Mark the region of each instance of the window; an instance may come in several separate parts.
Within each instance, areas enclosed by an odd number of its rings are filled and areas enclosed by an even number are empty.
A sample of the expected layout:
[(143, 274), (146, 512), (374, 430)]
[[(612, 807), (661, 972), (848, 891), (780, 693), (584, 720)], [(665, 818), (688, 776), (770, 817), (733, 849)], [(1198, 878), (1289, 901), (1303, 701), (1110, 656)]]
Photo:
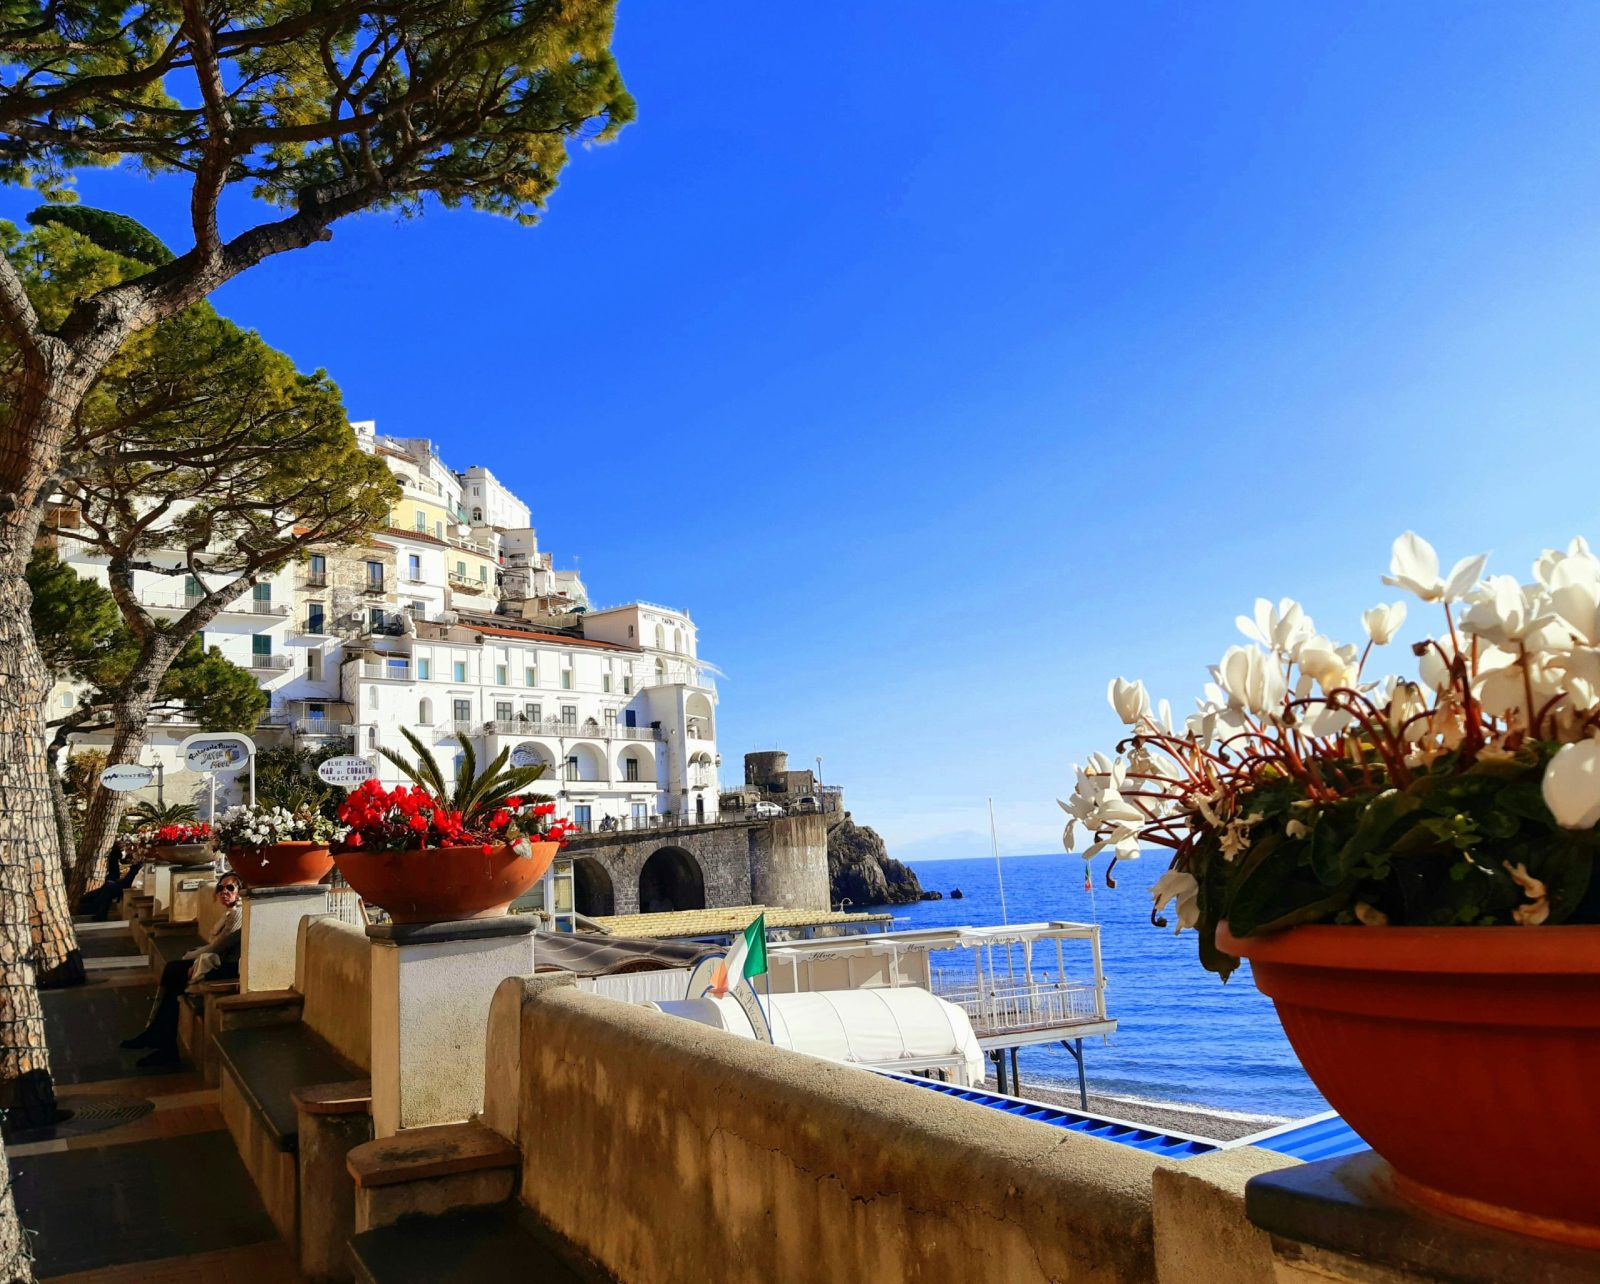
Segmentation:
[(421, 580), (420, 554), (408, 554), (408, 576), (411, 580), (416, 581)]
[(427, 658), (420, 658), (416, 661), (417, 667), (417, 675), (419, 680), (429, 680), (431, 675), (431, 661)]
[(602, 688), (604, 692), (608, 693), (612, 691), (613, 679), (611, 672), (607, 672), (602, 675)]
[(657, 624), (655, 628), (655, 646), (657, 650), (665, 650), (665, 633), (662, 625)]
[(308, 678), (314, 681), (320, 681), (322, 677), (322, 656), (319, 650), (312, 649), (307, 651), (307, 658)]
[(251, 637), (252, 648), (252, 658), (259, 661), (271, 656), (272, 639), (269, 635), (259, 634)]
[(203, 590), (198, 580), (192, 575), (185, 575), (185, 596), (192, 599), (203, 596)]
[(426, 613), (426, 603), (421, 600), (412, 600), (408, 606), (409, 613), (415, 618), (420, 619), (425, 617)]
[(622, 688), (624, 694), (632, 694), (633, 688), (633, 680), (631, 674), (624, 674), (622, 680), (623, 685)]
[(252, 602), (258, 608), (266, 608), (271, 606), (272, 598), (272, 587), (271, 582), (255, 584), (252, 589)]
[(535, 667), (530, 666), (525, 668), (525, 686), (532, 687), (537, 686), (537, 671)]
[(431, 725), (433, 721), (433, 714), (431, 700), (424, 698), (419, 701), (418, 714), (418, 722), (420, 726), (426, 727)]
[(314, 585), (320, 586), (326, 584), (326, 573), (327, 569), (326, 556), (321, 554), (314, 554), (310, 556), (309, 573), (309, 580)]
[(636, 802), (632, 804), (631, 812), (633, 821), (637, 824), (643, 824), (648, 818), (648, 804), (644, 803)]
[(322, 721), (326, 719), (326, 707), (323, 703), (313, 702), (306, 705), (306, 717), (308, 721)]
[(483, 515), (481, 507), (475, 506), (472, 511), (472, 521), (478, 523), (483, 522)]
[(637, 724), (636, 719), (637, 716), (634, 710), (630, 709), (624, 711), (624, 725), (629, 728), (635, 728)]
[(542, 706), (537, 703), (528, 702), (523, 704), (523, 720), (532, 723), (542, 722)]
[(367, 743), (369, 748), (376, 748), (377, 740), (377, 730), (376, 726), (368, 726), (367, 731)]
[(453, 680), (458, 683), (466, 681), (466, 663), (463, 661), (455, 661), (452, 666)]
[(562, 705), (560, 711), (561, 722), (570, 726), (575, 726), (577, 722), (577, 707), (574, 705)]
[(609, 729), (616, 727), (616, 709), (609, 708), (604, 711), (604, 719), (606, 727)]
[(457, 723), (469, 723), (472, 717), (470, 700), (457, 699), (452, 702), (453, 718)]
[(495, 721), (510, 723), (513, 719), (513, 703), (509, 701), (497, 701), (495, 705)]
[(565, 768), (564, 779), (570, 782), (579, 780), (579, 759), (575, 756), (570, 756), (566, 759)]
[(320, 602), (309, 602), (307, 607), (306, 632), (310, 634), (321, 634), (325, 632), (325, 605)]
[(60, 702), (62, 707), (69, 709), (75, 706), (75, 695), (72, 691), (67, 691), (62, 694)]
[(681, 629), (675, 628), (673, 632), (673, 648), (674, 652), (682, 653), (683, 648), (683, 635)]
[(571, 668), (564, 668), (561, 672), (561, 680), (560, 684), (562, 689), (570, 691), (573, 687), (573, 676)]
[(624, 780), (628, 782), (637, 782), (639, 778), (639, 762), (637, 758), (630, 756), (623, 760), (624, 774)]
[(385, 625), (385, 612), (380, 606), (369, 607), (368, 622), (369, 632), (381, 632)]
[(368, 589), (382, 590), (384, 586), (384, 564), (380, 561), (374, 561), (368, 560), (366, 564), (367, 584)]
[(478, 568), (478, 577), (480, 583), (486, 583), (488, 572), (486, 565), (480, 564)]
[(443, 539), (443, 521), (435, 521), (435, 529), (434, 533), (436, 538)]
[(369, 709), (376, 709), (378, 705), (378, 690), (376, 686), (368, 688), (368, 698), (367, 703)]
[(423, 510), (419, 509), (414, 513), (414, 525), (417, 532), (426, 534), (427, 530), (427, 515)]
[(457, 560), (456, 565), (457, 578), (466, 579), (466, 565), (464, 560)]
[(385, 665), (385, 676), (390, 679), (405, 680), (409, 679), (409, 660), (403, 656), (391, 656), (386, 658)]
[(497, 685), (503, 686), (508, 685), (509, 681), (508, 674), (508, 666), (504, 664), (498, 664), (495, 669), (496, 676), (495, 679)]
[(579, 804), (574, 807), (574, 822), (582, 829), (588, 829), (591, 825), (592, 809), (591, 805), (585, 804)]
[(627, 634), (628, 638), (633, 638), (635, 635), (635, 626), (629, 623)]

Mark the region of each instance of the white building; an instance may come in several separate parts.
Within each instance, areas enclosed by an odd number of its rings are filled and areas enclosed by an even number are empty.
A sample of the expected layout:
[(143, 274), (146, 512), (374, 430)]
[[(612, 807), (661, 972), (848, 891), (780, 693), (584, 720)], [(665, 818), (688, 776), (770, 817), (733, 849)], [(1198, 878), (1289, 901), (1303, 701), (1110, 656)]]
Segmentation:
[[(481, 765), (504, 749), (549, 769), (534, 791), (555, 797), (560, 815), (587, 827), (648, 827), (668, 815), (714, 821), (718, 809), (715, 687), (698, 658), (697, 632), (686, 611), (642, 603), (587, 612), (587, 594), (576, 572), (555, 570), (550, 554), (540, 552), (528, 507), (482, 466), (452, 473), (427, 439), (383, 437), (369, 421), (352, 425), (363, 448), (383, 459), (401, 481), (402, 493), (386, 527), (364, 547), (329, 550), (278, 573), (206, 629), (205, 642), (254, 672), (272, 701), (255, 740), (323, 745), (343, 736), (392, 783), (403, 777), (377, 750), (412, 755), (401, 729), (415, 733), (452, 778), (461, 757), (457, 735), (469, 737)], [(158, 725), (140, 761), (162, 766), (166, 801), (194, 800), (206, 814), (210, 783), (184, 771), (177, 745), (198, 726), (175, 721)], [(180, 581), (147, 574), (152, 604), (177, 613), (184, 609)], [(81, 573), (105, 581), (104, 567), (62, 542), (60, 554)], [(218, 807), (243, 798), (243, 774), (219, 781)], [(76, 695), (64, 687), (51, 697), (58, 704)]]

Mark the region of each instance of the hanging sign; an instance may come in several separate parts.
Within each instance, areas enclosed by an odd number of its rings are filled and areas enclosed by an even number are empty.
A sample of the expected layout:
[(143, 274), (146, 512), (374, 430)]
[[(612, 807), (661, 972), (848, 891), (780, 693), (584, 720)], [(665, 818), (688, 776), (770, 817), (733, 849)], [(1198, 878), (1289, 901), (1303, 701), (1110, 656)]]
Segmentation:
[(236, 733), (201, 733), (185, 738), (180, 747), (184, 753), (185, 765), (192, 771), (208, 774), (242, 768), (253, 758), (255, 747), (249, 737)]
[(509, 756), (509, 763), (512, 767), (521, 769), (536, 766), (543, 760), (534, 746), (523, 744), (513, 748)]
[(100, 774), (99, 782), (103, 787), (116, 792), (125, 792), (141, 789), (152, 783), (155, 773), (152, 767), (133, 764), (118, 764), (106, 767)]
[(377, 775), (377, 769), (372, 762), (365, 758), (352, 755), (341, 755), (329, 759), (318, 765), (317, 772), (320, 779), (329, 785), (352, 788)]

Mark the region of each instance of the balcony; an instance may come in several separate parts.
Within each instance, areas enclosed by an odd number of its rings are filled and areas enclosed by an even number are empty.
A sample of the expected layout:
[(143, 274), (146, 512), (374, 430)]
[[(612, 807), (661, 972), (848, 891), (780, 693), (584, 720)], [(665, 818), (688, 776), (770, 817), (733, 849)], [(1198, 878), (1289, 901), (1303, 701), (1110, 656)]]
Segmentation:
[(653, 741), (662, 739), (662, 733), (650, 727), (632, 727), (615, 724), (583, 724), (556, 719), (538, 721), (522, 719), (496, 720), (484, 724), (482, 729), (489, 734), (518, 737), (547, 736), (566, 738), (597, 738), (614, 740)]
[(311, 737), (342, 738), (351, 738), (355, 732), (355, 725), (324, 718), (314, 718), (300, 717), (292, 720), (291, 727), (295, 734)]
[(362, 632), (368, 636), (404, 636), (406, 629), (406, 618), (402, 613), (392, 612), (381, 612), (375, 617), (370, 617), (362, 624)]
[(467, 720), (451, 719), (442, 725), (442, 730), (449, 734), (473, 738), (483, 734), (483, 724), (473, 720)]
[[(171, 594), (147, 593), (140, 596), (140, 603), (150, 610), (183, 614), (205, 601), (205, 594)], [(261, 617), (288, 617), (289, 607), (256, 600), (252, 596), (235, 600), (224, 607), (219, 614), (226, 615)]]
[(384, 663), (361, 662), (359, 676), (364, 679), (401, 681), (408, 682), (413, 680), (413, 666), (409, 660)]
[(1034, 981), (981, 987), (946, 987), (936, 982), (934, 989), (938, 996), (966, 1011), (974, 1031), (981, 1038), (1105, 1021), (1102, 993), (1094, 984)]
[(307, 573), (298, 578), (298, 587), (304, 590), (320, 590), (328, 587), (329, 581), (326, 572), (320, 573)]
[(290, 656), (281, 654), (252, 654), (247, 666), (251, 671), (266, 672), (282, 672), (289, 671), (292, 667), (292, 660)]
[(447, 573), (450, 587), (463, 591), (474, 593), (486, 593), (493, 586), (487, 581), (467, 576), (452, 570)]
[(360, 591), (364, 594), (373, 595), (384, 595), (387, 591), (387, 580), (383, 578), (372, 579), (368, 578), (363, 584)]

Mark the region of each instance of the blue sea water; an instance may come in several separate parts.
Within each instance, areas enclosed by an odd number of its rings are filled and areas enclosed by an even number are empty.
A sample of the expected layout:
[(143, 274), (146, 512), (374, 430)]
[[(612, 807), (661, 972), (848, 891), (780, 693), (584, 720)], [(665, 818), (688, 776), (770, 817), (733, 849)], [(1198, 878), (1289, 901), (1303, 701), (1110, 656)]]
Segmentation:
[[(1008, 922), (1059, 920), (1100, 923), (1108, 1012), (1120, 1023), (1116, 1035), (1084, 1043), (1090, 1092), (1270, 1118), (1300, 1118), (1329, 1108), (1306, 1076), (1282, 1032), (1270, 1001), (1255, 989), (1246, 964), (1225, 985), (1199, 965), (1194, 932), (1177, 935), (1151, 926), (1149, 887), (1166, 867), (1164, 862), (1148, 860), (1118, 865), (1116, 890), (1102, 885), (1103, 862), (1096, 861), (1094, 892), (1085, 892), (1083, 860), (1067, 853), (1003, 858), (1002, 867)], [(946, 899), (890, 908), (897, 928), (1001, 924), (1002, 916), (995, 861), (985, 858), (913, 862), (924, 889), (944, 892)], [(1019, 1053), (1024, 1096), (1030, 1083), (1076, 1090), (1076, 1066), (1071, 1056), (1057, 1045), (1025, 1048)], [(1090, 979), (1088, 946), (1068, 944), (1066, 976)], [(948, 950), (934, 955), (934, 964), (958, 970), (969, 952)], [(1054, 971), (1054, 948), (1034, 963)], [(954, 888), (962, 889), (964, 900), (948, 899)]]

